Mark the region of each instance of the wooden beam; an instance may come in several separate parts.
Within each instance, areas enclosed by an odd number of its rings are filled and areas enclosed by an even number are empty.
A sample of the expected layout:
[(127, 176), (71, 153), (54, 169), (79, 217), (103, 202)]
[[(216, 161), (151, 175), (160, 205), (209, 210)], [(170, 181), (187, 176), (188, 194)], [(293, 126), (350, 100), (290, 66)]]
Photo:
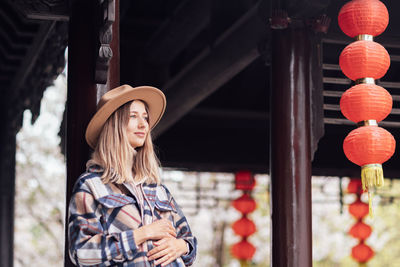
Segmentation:
[(205, 28), (209, 25), (211, 17), (211, 0), (205, 0), (197, 1), (187, 0), (178, 6), (173, 15), (157, 30), (156, 34), (152, 37), (147, 46), (145, 60), (149, 63), (156, 66), (165, 65), (171, 62), (195, 37)]
[(269, 113), (266, 111), (264, 112), (248, 110), (229, 109), (213, 108), (194, 108), (190, 113), (191, 116), (196, 116), (213, 118), (218, 119), (228, 119), (257, 120), (265, 122), (269, 119)]
[(261, 21), (257, 14), (257, 4), (241, 18), (216, 41), (215, 46), (206, 49), (192, 62), (168, 83), (164, 87), (167, 97), (167, 109), (163, 119), (154, 131), (155, 136), (160, 135), (174, 124), (194, 107), (250, 64), (259, 57), (259, 52), (257, 48), (258, 42), (261, 36), (266, 33), (266, 24)]
[(29, 0), (15, 0), (14, 4), (26, 17), (31, 19), (50, 20), (54, 21), (56, 20), (67, 21), (69, 18), (69, 10), (70, 2), (74, 2), (76, 0), (67, 1), (69, 0), (36, 0), (34, 4)]
[[(253, 111), (245, 110), (247, 111), (233, 110), (220, 109), (210, 108), (195, 108), (190, 112), (189, 116), (197, 117), (212, 118), (212, 120), (209, 119), (200, 121), (195, 120), (194, 124), (200, 125), (202, 127), (215, 125), (217, 129), (221, 119), (225, 121), (231, 119), (238, 120), (253, 121), (259, 128), (263, 128), (270, 118), (270, 114), (266, 112)], [(341, 117), (324, 117), (324, 124), (342, 125), (346, 125), (357, 126), (353, 122)], [(387, 128), (400, 128), (400, 122), (387, 120), (379, 122), (379, 126)], [(340, 106), (336, 104), (324, 104), (323, 106), (324, 110), (335, 111), (340, 112)], [(395, 115), (400, 115), (400, 109), (393, 108), (390, 114)], [(341, 92), (333, 91), (334, 92), (333, 96), (340, 98)], [(241, 125), (236, 124), (237, 128)], [(328, 96), (332, 96), (332, 94), (327, 94)], [(327, 95), (324, 93), (325, 97)], [(223, 126), (226, 127), (226, 124)], [(398, 98), (400, 99), (400, 95)]]
[(219, 162), (216, 165), (215, 162), (206, 161), (202, 162), (198, 161), (199, 160), (189, 162), (185, 162), (181, 160), (177, 161), (162, 161), (163, 168), (171, 168), (180, 170), (185, 171), (208, 172), (229, 172), (233, 173), (242, 170), (251, 170), (252, 172), (261, 173), (265, 174), (269, 172), (269, 166), (264, 163), (256, 163), (248, 164), (240, 162)]
[[(188, 171), (207, 172), (234, 172), (245, 169), (250, 170), (255, 173), (264, 174), (269, 174), (269, 165), (265, 165), (265, 163), (257, 163), (249, 164), (231, 163), (229, 162), (216, 164), (211, 162), (183, 162), (181, 160), (177, 161), (163, 161), (162, 164), (164, 168), (170, 168), (174, 170)], [(355, 165), (353, 167), (341, 168), (343, 167), (337, 168), (338, 167), (333, 168), (330, 166), (312, 166), (312, 176), (322, 176), (326, 177), (328, 175), (332, 177), (360, 177), (360, 168)], [(398, 179), (398, 174), (400, 169), (389, 168), (385, 168), (385, 178), (389, 178)]]
[[(316, 17), (316, 16), (321, 14), (321, 12), (326, 12), (325, 10), (329, 5), (331, 1), (332, 0), (285, 0), (285, 6), (288, 11), (289, 16), (294, 17), (305, 17), (307, 18), (312, 17)], [(280, 2), (280, 0), (277, 1)]]
[(264, 7), (263, 14), (267, 14), (270, 15), (270, 8), (274, 9), (287, 10), (289, 17), (294, 18), (306, 18), (315, 17), (325, 11), (330, 4), (331, 0), (270, 0), (263, 3)]

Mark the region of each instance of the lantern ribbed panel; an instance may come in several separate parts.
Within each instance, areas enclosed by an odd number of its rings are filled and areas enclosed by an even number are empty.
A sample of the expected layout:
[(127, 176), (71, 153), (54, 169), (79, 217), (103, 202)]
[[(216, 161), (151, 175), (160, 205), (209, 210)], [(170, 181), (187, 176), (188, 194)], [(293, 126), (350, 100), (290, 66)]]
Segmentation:
[(232, 228), (236, 234), (243, 237), (247, 237), (251, 235), (256, 232), (256, 227), (254, 223), (252, 221), (245, 217), (243, 217), (237, 221), (234, 224), (233, 222)]
[(353, 225), (349, 231), (349, 234), (355, 238), (364, 240), (368, 238), (371, 234), (372, 233), (372, 229), (371, 226), (368, 225), (361, 221), (359, 222), (358, 222), (354, 225)]
[(386, 28), (388, 24), (389, 20), (389, 16), (388, 11), (386, 7), (383, 3), (378, 0), (353, 0), (344, 5), (341, 9), (338, 16), (338, 22), (340, 27), (345, 34), (353, 38), (354, 37), (361, 34), (367, 34), (375, 36), (380, 35)]
[(256, 201), (247, 194), (243, 194), (242, 196), (232, 202), (232, 204), (236, 210), (240, 211), (243, 214), (247, 214), (253, 212), (256, 208)]
[(339, 64), (343, 72), (346, 76), (352, 80), (355, 80), (368, 77), (378, 79), (384, 76), (388, 69), (390, 65), (390, 57), (388, 53), (384, 47), (376, 42), (361, 40), (362, 41), (357, 41), (350, 44), (344, 49), (340, 55), (339, 60)]
[(392, 108), (392, 104), (393, 100), (389, 92), (382, 87), (374, 84), (359, 84), (352, 87), (345, 92), (342, 96), (340, 102), (340, 107), (343, 114), (346, 118), (356, 123), (365, 120), (375, 120), (378, 122), (382, 121), (385, 118), (390, 114)]
[(237, 257), (238, 259), (245, 260), (251, 260), (256, 250), (256, 248), (250, 243), (246, 240), (243, 240), (235, 244), (231, 247), (231, 253)]
[(361, 219), (365, 217), (369, 212), (369, 208), (368, 204), (365, 203), (358, 199), (355, 202), (349, 205), (349, 213), (353, 216), (358, 219)]
[(374, 126), (363, 126), (351, 131), (344, 141), (343, 146), (344, 152), (347, 158), (352, 162), (360, 166), (368, 164), (381, 164), (389, 159), (393, 154), (395, 150), (395, 140), (393, 136), (386, 130), (380, 127)]
[(363, 243), (361, 243), (352, 248), (352, 257), (359, 262), (363, 263), (366, 262), (374, 256), (374, 251), (368, 246)]

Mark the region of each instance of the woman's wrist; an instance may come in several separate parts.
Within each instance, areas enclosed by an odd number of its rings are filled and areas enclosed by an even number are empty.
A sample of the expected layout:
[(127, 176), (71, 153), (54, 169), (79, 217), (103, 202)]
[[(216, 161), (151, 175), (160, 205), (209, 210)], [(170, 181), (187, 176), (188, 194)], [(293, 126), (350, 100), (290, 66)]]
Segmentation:
[(182, 243), (182, 252), (184, 252), (180, 255), (186, 255), (190, 252), (189, 245), (184, 239), (179, 239)]
[(137, 246), (138, 246), (147, 240), (147, 232), (145, 228), (146, 227), (141, 227), (134, 230), (133, 229), (134, 239)]

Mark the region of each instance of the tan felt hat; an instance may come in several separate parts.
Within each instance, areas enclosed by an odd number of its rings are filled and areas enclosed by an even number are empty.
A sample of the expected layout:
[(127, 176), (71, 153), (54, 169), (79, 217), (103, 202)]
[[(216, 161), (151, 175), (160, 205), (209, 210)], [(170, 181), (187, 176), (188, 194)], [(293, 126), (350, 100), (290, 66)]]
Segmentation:
[(86, 142), (94, 149), (97, 143), (97, 141), (104, 124), (113, 112), (116, 111), (119, 107), (132, 100), (141, 100), (147, 104), (149, 112), (149, 127), (152, 129), (160, 120), (166, 108), (166, 98), (162, 91), (154, 87), (146, 86), (132, 87), (128, 85), (123, 85), (109, 91), (102, 96), (97, 106), (97, 111), (92, 118), (87, 127), (86, 132)]

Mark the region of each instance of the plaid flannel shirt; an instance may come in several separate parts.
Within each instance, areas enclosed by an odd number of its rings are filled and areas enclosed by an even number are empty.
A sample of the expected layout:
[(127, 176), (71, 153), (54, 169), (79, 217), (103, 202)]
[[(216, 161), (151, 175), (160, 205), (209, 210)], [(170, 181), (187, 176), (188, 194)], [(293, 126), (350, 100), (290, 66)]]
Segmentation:
[(178, 258), (167, 266), (172, 267), (191, 266), (196, 255), (197, 242), (190, 229), (186, 218), (168, 190), (164, 185), (146, 184), (142, 186), (145, 200), (141, 208), (138, 203), (129, 185), (103, 184), (100, 178), (102, 173), (100, 168), (93, 167), (79, 177), (75, 185), (69, 206), (68, 234), (69, 238), (69, 252), (72, 262), (78, 266), (119, 266), (154, 267), (154, 261), (149, 261), (146, 255), (153, 247), (152, 241), (148, 240), (136, 247), (133, 230), (158, 219), (167, 218), (172, 221), (177, 233), (177, 238), (185, 239), (189, 248), (189, 253)]

